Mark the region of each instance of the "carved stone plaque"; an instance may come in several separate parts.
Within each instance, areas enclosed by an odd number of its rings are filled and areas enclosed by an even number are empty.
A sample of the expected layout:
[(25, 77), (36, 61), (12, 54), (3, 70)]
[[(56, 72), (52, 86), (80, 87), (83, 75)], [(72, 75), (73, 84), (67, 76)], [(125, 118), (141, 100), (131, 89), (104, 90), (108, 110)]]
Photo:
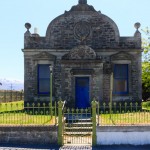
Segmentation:
[(81, 21), (77, 23), (74, 28), (74, 34), (77, 39), (81, 41), (83, 41), (89, 36), (91, 32), (91, 28), (88, 22), (84, 21)]

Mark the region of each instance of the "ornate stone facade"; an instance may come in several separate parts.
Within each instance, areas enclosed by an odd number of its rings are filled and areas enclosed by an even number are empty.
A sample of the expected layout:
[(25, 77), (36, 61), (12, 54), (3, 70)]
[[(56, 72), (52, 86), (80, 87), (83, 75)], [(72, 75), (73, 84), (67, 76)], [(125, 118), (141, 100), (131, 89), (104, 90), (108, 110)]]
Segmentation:
[[(23, 48), (25, 67), (25, 102), (49, 102), (49, 94), (41, 94), (38, 90), (40, 82), (39, 80), (40, 76), (38, 65), (53, 65), (53, 100), (59, 100), (60, 96), (64, 100), (66, 100), (69, 106), (76, 106), (77, 83), (77, 79), (87, 77), (89, 84), (88, 90), (89, 102), (95, 97), (99, 101), (109, 102), (110, 90), (110, 79), (111, 73), (114, 73), (114, 85), (122, 83), (127, 90), (123, 93), (113, 92), (113, 101), (141, 101), (141, 51), (142, 53), (141, 44), (141, 35), (138, 29), (140, 25), (135, 23), (136, 31), (133, 37), (120, 37), (118, 28), (114, 21), (100, 12), (95, 10), (93, 6), (88, 5), (86, 0), (79, 0), (79, 3), (71, 8), (70, 11), (65, 11), (65, 13), (52, 20), (47, 29), (45, 37), (42, 37), (36, 33), (32, 34), (30, 32), (31, 24), (26, 23), (27, 32), (24, 35), (24, 50)], [(128, 74), (124, 80), (125, 84), (121, 78), (117, 82), (117, 77), (115, 72), (115, 67), (117, 64), (126, 65)]]

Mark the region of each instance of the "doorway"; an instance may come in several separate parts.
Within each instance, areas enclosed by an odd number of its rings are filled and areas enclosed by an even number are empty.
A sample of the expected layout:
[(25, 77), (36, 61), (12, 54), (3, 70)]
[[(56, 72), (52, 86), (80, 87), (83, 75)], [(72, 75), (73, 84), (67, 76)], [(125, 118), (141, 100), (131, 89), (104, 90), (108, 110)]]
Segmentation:
[(89, 85), (89, 77), (76, 77), (75, 80), (75, 92), (76, 108), (82, 109), (80, 108), (84, 108), (83, 109), (90, 107), (90, 103), (89, 88), (90, 90)]

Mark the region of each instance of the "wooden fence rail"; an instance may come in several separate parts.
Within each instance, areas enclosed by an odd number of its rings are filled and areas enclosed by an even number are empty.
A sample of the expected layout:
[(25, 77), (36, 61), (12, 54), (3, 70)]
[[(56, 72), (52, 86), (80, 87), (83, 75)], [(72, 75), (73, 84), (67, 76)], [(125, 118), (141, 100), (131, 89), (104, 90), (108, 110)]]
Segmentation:
[(8, 90), (10, 91), (6, 90), (4, 91), (0, 91), (0, 103), (4, 103), (17, 101), (22, 100), (24, 99), (24, 95), (23, 91), (14, 91)]

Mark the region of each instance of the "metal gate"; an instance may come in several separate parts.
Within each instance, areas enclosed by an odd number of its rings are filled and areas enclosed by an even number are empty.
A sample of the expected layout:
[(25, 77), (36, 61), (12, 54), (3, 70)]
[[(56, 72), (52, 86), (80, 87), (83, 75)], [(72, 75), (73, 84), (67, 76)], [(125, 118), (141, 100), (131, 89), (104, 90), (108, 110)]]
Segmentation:
[(76, 109), (64, 108), (65, 104), (63, 101), (59, 101), (58, 104), (58, 144), (61, 145), (96, 145), (96, 107), (97, 103), (95, 100), (91, 102), (91, 108), (83, 109)]
[(69, 109), (64, 109), (64, 113), (63, 127), (63, 145), (92, 145), (92, 125), (91, 112), (91, 108), (87, 109), (71, 109), (67, 108)]

